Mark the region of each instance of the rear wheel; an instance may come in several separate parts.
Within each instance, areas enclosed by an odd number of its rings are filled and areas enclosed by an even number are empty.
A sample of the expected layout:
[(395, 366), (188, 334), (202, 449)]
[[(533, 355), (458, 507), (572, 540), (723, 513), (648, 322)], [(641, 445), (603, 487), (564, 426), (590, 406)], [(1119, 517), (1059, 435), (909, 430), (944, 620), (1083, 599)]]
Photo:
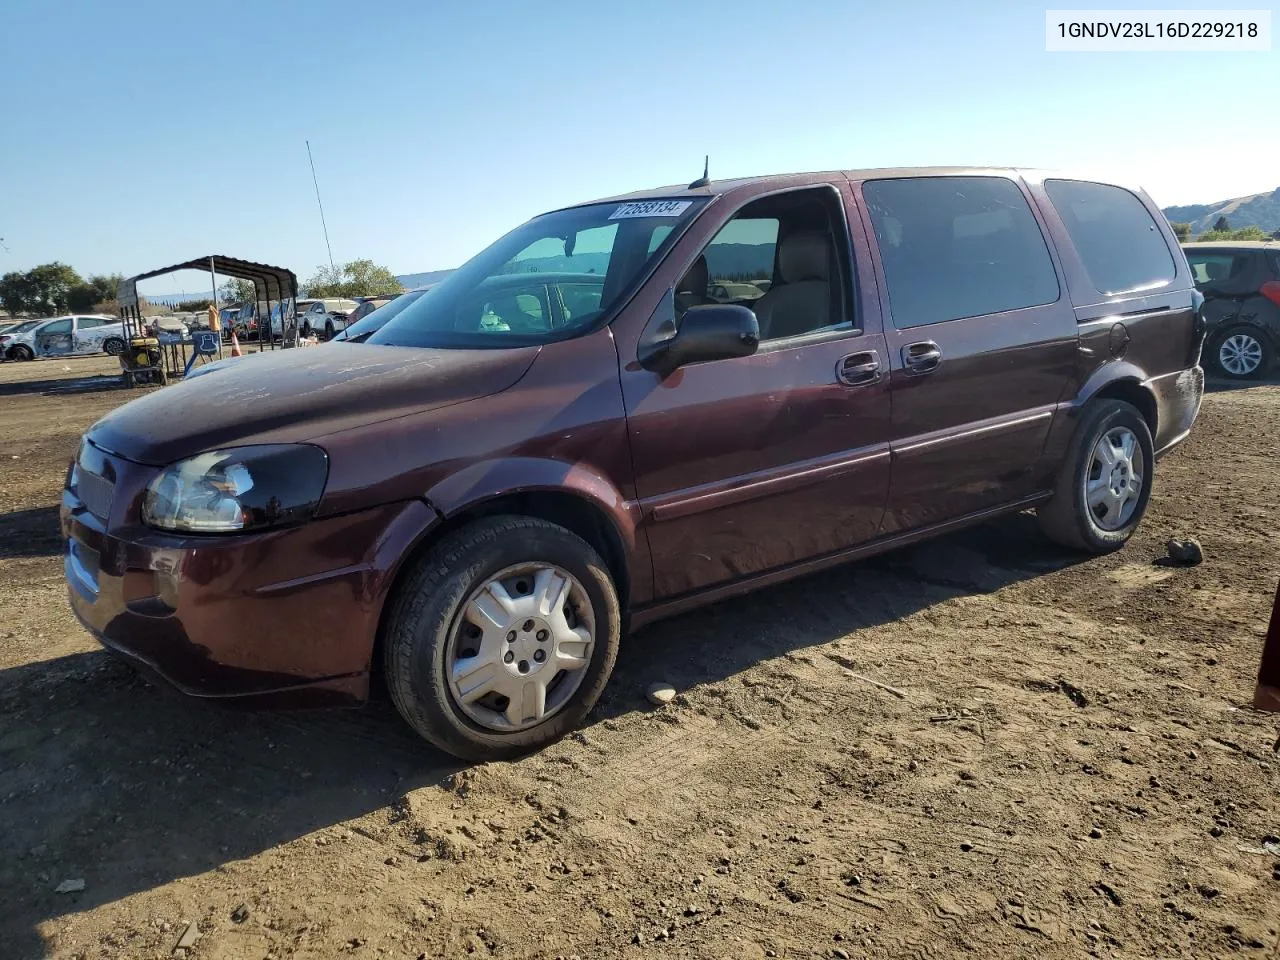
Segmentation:
[(1138, 526), (1146, 510), (1153, 484), (1154, 452), (1149, 426), (1136, 408), (1122, 400), (1106, 399), (1091, 403), (1083, 414), (1067, 457), (1060, 470), (1053, 498), (1037, 511), (1042, 528), (1049, 537), (1062, 545), (1094, 553), (1105, 553), (1121, 548)]
[(588, 543), (562, 527), (532, 518), (509, 516), (480, 520), (446, 537), (411, 570), (397, 591), (386, 628), (385, 673), (392, 699), (408, 723), (432, 744), (464, 760), (483, 761), (510, 758), (551, 743), (578, 726), (597, 701), (613, 669), (620, 638), (620, 611), (614, 585), (601, 559)]
[(328, 340), (332, 340), (336, 333), (335, 327), (332, 320), (327, 320), (325, 324), (325, 338)]
[(121, 338), (112, 337), (106, 339), (103, 344), (103, 348), (106, 354), (113, 356), (119, 356), (125, 351), (126, 347), (125, 343)]
[(1225, 330), (1214, 338), (1210, 352), (1210, 359), (1217, 372), (1230, 379), (1244, 380), (1259, 377), (1270, 365), (1273, 359), (1271, 347), (1264, 334), (1250, 326), (1238, 325)]

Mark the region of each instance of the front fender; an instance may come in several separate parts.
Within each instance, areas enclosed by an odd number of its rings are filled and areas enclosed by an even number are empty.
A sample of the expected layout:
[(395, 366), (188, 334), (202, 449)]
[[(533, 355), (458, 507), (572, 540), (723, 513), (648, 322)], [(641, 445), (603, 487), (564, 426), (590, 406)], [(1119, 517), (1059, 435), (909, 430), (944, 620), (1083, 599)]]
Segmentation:
[(446, 519), (499, 497), (535, 492), (568, 493), (588, 502), (611, 521), (629, 560), (636, 556), (637, 527), (640, 519), (639, 505), (626, 499), (618, 488), (606, 477), (583, 464), (536, 457), (510, 457), (478, 461), (442, 479), (424, 493), (425, 497)]

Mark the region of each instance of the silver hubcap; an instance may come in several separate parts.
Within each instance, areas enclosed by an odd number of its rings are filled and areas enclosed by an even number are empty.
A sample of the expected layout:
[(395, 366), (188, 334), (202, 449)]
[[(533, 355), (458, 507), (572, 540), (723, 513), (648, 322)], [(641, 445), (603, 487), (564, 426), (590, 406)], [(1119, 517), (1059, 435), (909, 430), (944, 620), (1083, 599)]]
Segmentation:
[(1095, 446), (1085, 480), (1085, 500), (1096, 524), (1103, 530), (1112, 531), (1121, 529), (1130, 521), (1137, 507), (1143, 488), (1144, 459), (1142, 449), (1134, 432), (1127, 427), (1118, 427), (1106, 432)]
[(487, 729), (508, 732), (529, 728), (547, 720), (566, 705), (582, 682), (591, 658), (595, 626), (592, 607), (585, 589), (569, 572), (550, 564), (530, 563), (509, 567), (492, 577), (470, 594), (457, 620), (446, 658), (449, 687), (455, 703), (470, 720)]
[(1257, 370), (1263, 358), (1263, 349), (1261, 343), (1255, 338), (1247, 334), (1239, 333), (1229, 337), (1222, 342), (1219, 348), (1219, 361), (1224, 370), (1234, 375), (1241, 376), (1251, 374)]

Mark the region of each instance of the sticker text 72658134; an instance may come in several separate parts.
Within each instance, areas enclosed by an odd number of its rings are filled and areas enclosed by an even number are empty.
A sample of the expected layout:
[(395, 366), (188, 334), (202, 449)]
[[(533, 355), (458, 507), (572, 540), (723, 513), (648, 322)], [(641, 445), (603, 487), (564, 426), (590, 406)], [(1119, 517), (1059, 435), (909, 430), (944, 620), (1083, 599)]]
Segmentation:
[(691, 206), (692, 201), (684, 200), (655, 200), (647, 201), (631, 202), (622, 204), (610, 215), (609, 220), (651, 217), (677, 217)]

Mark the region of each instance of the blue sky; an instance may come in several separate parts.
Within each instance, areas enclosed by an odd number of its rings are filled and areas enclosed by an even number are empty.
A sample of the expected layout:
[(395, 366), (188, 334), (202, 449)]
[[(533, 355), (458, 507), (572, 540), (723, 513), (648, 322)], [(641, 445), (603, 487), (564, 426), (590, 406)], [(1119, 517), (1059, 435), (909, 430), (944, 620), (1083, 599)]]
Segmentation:
[[(335, 261), (369, 257), (401, 273), (456, 266), (502, 232), (543, 209), (631, 189), (692, 180), (709, 152), (713, 177), (800, 170), (938, 163), (1097, 167), (1139, 179), (1162, 205), (1216, 200), (1280, 187), (1280, 126), (1275, 121), (1280, 53), (1053, 54), (1044, 52), (1044, 4), (861, 3), (826, 0), (671, 0), (523, 3), (516, 0), (209, 3), (6, 0), (0, 13), (0, 110), (6, 132), (0, 162), (0, 273), (58, 259), (82, 271), (135, 273), (214, 251), (289, 266), (304, 278), (327, 259), (303, 140), (312, 142)], [(202, 289), (199, 276), (150, 282), (152, 290)]]

